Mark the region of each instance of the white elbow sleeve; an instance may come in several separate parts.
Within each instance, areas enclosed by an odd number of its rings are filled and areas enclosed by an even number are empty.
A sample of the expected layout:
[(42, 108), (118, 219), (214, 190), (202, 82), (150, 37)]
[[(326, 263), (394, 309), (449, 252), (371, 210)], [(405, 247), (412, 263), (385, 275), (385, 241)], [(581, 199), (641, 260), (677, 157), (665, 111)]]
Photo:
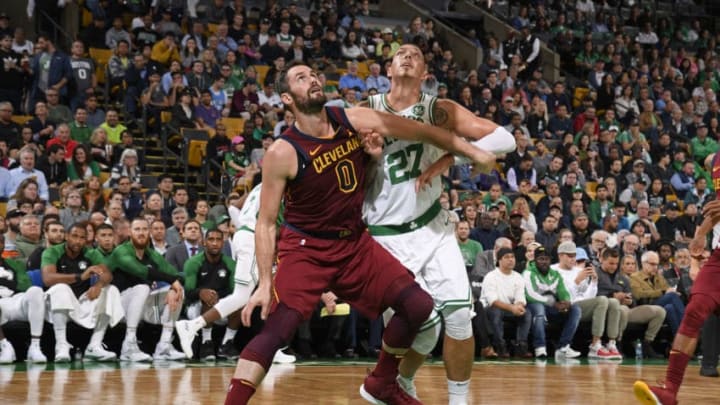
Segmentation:
[(516, 144), (514, 136), (503, 127), (499, 126), (491, 133), (478, 140), (473, 141), (470, 143), (479, 148), (491, 152), (497, 155), (500, 155), (512, 152), (516, 149)]

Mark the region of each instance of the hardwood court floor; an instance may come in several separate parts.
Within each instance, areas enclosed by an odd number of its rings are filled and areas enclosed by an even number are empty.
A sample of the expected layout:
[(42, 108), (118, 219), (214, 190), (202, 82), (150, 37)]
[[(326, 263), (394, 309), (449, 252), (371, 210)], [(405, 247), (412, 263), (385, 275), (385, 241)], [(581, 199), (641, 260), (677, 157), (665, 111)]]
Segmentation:
[[(210, 367), (197, 363), (158, 364), (151, 366), (83, 364), (76, 361), (72, 366), (56, 367), (52, 366), (0, 366), (0, 404), (91, 404), (96, 405), (223, 404), (225, 391), (234, 369), (230, 363)], [(664, 366), (605, 364), (556, 365), (551, 361), (544, 365), (531, 362), (517, 363), (488, 362), (476, 363), (471, 388), (471, 404), (636, 404), (630, 391), (633, 381), (641, 377), (653, 382), (664, 373)], [(328, 404), (357, 405), (366, 404), (356, 393), (371, 362), (354, 364), (275, 366), (255, 396), (251, 404)], [(720, 380), (700, 377), (697, 366), (690, 366), (679, 398), (682, 404), (720, 404)], [(447, 404), (444, 370), (440, 363), (424, 366), (417, 378), (418, 393), (425, 404)]]

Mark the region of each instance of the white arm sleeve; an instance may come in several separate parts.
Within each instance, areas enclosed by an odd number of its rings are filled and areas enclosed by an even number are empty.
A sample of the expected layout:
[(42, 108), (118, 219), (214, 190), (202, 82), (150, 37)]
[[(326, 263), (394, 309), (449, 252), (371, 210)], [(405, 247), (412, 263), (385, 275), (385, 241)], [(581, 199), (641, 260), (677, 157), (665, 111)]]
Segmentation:
[(503, 127), (497, 127), (493, 132), (485, 136), (481, 139), (472, 141), (471, 143), (478, 148), (491, 152), (497, 155), (500, 155), (512, 152), (516, 149), (515, 137)]

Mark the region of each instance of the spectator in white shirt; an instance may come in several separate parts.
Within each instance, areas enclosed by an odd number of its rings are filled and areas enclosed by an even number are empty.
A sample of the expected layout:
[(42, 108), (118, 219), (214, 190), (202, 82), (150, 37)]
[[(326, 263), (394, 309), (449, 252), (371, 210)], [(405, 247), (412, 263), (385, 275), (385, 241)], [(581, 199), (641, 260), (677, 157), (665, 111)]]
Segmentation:
[[(574, 242), (567, 241), (561, 243), (558, 248), (559, 263), (552, 265), (551, 268), (558, 271), (563, 278), (564, 283), (571, 296), (571, 303), (579, 306), (581, 310), (581, 321), (591, 320), (592, 341), (588, 353), (588, 358), (623, 359), (616, 346), (616, 340), (619, 334), (620, 318), (620, 302), (613, 299), (611, 304), (607, 296), (597, 296), (598, 286), (598, 280), (597, 271), (589, 261), (586, 251), (581, 248), (577, 248)], [(608, 336), (609, 340), (607, 348), (602, 345), (602, 337), (605, 331), (606, 321), (608, 326)]]
[(258, 93), (258, 103), (266, 121), (276, 122), (283, 111), (283, 104), (279, 95), (275, 92), (273, 83), (266, 83), (263, 88), (263, 91)]
[(514, 321), (516, 325), (516, 335), (515, 339), (516, 345), (514, 352), (515, 356), (527, 358), (532, 357), (528, 350), (527, 340), (532, 321), (530, 311), (526, 309), (525, 284), (523, 277), (513, 270), (515, 266), (515, 256), (513, 250), (509, 248), (501, 248), (497, 253), (497, 268), (489, 273), (484, 278), (480, 301), (488, 308), (487, 313), (493, 333), (493, 346), (500, 357), (508, 357), (508, 352), (504, 338), (504, 321)]

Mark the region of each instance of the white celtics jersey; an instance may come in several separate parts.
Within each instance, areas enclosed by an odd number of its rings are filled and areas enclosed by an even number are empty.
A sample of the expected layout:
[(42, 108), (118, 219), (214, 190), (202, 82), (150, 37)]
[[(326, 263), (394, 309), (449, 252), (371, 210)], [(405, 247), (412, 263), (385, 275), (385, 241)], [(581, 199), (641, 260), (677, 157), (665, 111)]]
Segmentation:
[(250, 192), (246, 198), (241, 210), (231, 205), (228, 210), (232, 221), (236, 229), (247, 228), (254, 231), (257, 222), (257, 218), (260, 206), (260, 196), (261, 184), (257, 184)]
[[(438, 200), (442, 191), (441, 178), (435, 177), (430, 186), (419, 192), (415, 192), (415, 181), (423, 171), (445, 154), (444, 151), (432, 145), (414, 141), (407, 141), (386, 137), (382, 164), (382, 173), (378, 172), (375, 181), (368, 190), (364, 208), (364, 217), (368, 225), (398, 225), (410, 223), (423, 214)], [(373, 95), (368, 99), (370, 108), (390, 113), (431, 125), (434, 125), (433, 108), (437, 98), (423, 93), (418, 102), (402, 111), (395, 111), (388, 104), (384, 94)]]

